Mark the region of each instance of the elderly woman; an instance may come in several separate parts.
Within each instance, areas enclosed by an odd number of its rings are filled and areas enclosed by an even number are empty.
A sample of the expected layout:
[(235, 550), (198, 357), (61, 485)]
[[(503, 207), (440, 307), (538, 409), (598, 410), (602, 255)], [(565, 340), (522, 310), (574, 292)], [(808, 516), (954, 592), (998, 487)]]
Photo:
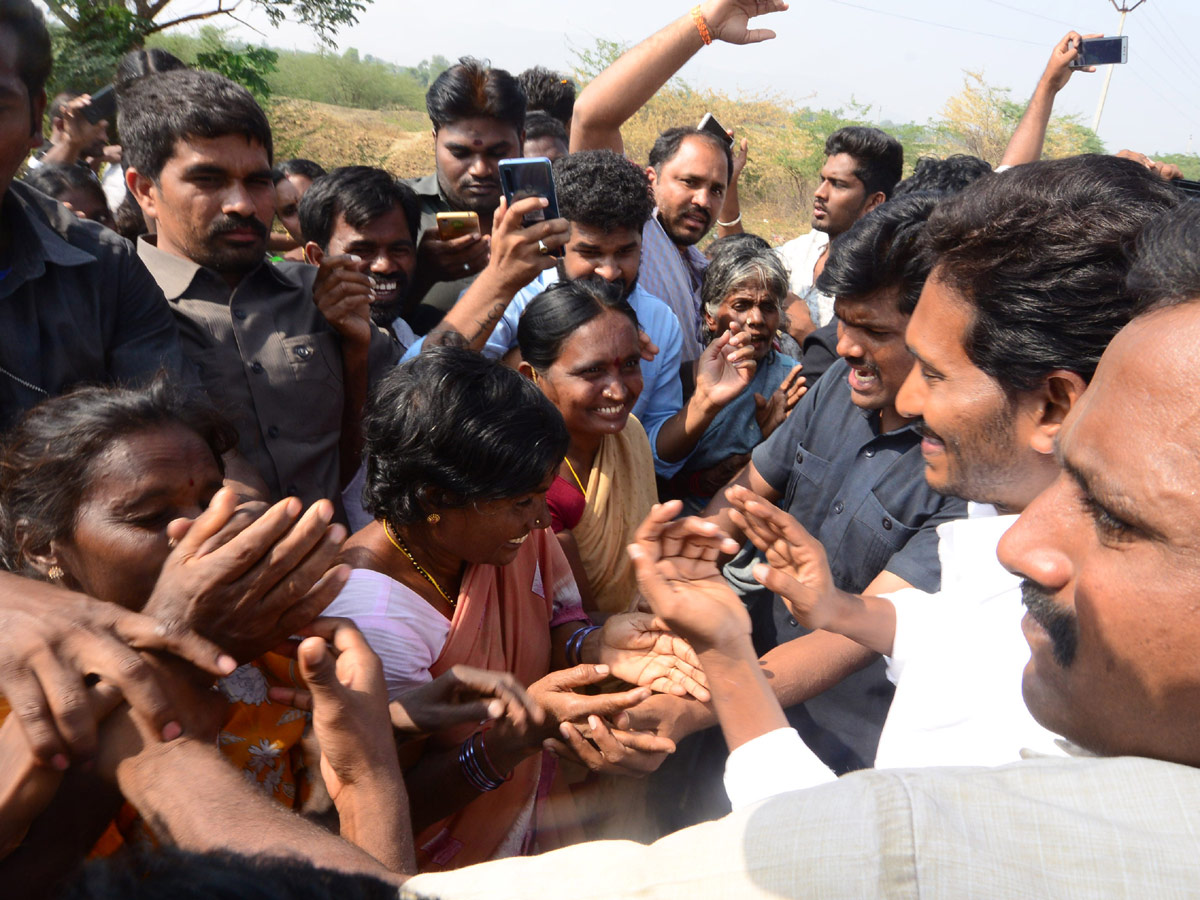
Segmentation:
[(748, 335), (758, 367), (747, 389), (717, 413), (670, 486), (670, 494), (684, 500), (686, 513), (697, 513), (748, 462), (750, 451), (780, 425), (807, 389), (798, 361), (775, 350), (774, 343), (781, 319), (781, 304), (788, 291), (788, 277), (781, 261), (765, 241), (753, 235), (735, 235), (716, 242), (701, 290), (705, 328), (710, 341), (732, 329)]
[[(569, 722), (609, 729), (600, 722), (647, 697), (646, 688), (593, 697), (571, 691), (612, 675), (631, 684), (708, 696), (692, 678), (694, 653), (646, 613), (611, 617), (602, 627), (590, 626), (566, 558), (547, 526), (546, 495), (569, 444), (561, 416), (533, 384), (510, 369), (465, 350), (439, 346), (398, 367), (378, 388), (366, 420), (367, 467), (364, 506), (376, 519), (349, 539), (342, 556), (355, 570), (327, 614), (353, 618), (382, 660), (389, 691), (404, 691), (459, 663), (513, 673), (538, 704), (545, 721), (507, 717), (488, 730), (472, 724), (435, 733), (406, 768), (421, 870), (455, 867), (553, 845), (555, 831), (570, 823), (562, 802), (547, 803), (555, 783), (553, 760), (543, 753), (544, 740), (576, 734)], [(670, 751), (670, 742), (644, 735), (628, 735), (629, 753)]]

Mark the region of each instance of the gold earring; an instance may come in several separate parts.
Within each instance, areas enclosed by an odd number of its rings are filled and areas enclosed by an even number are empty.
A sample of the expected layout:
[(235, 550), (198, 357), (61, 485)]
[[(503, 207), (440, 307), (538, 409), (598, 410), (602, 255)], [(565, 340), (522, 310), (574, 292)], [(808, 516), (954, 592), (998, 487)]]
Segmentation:
[(431, 525), (435, 525), (439, 523), (441, 519), (440, 515), (436, 513), (432, 513), (427, 516), (427, 523)]
[(63, 578), (64, 572), (62, 568), (56, 564), (50, 567), (47, 572), (48, 577), (53, 581), (57, 581)]

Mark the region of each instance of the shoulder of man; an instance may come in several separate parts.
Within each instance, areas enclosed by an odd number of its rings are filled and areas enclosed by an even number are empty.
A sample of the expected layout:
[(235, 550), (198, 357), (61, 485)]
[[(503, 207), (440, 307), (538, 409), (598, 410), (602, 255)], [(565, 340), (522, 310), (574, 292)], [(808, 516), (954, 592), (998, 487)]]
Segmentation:
[(36, 219), (65, 242), (76, 248), (99, 258), (106, 254), (116, 254), (127, 257), (136, 256), (135, 247), (130, 241), (108, 228), (96, 222), (80, 218), (54, 199), (18, 181), (13, 181), (9, 189), (25, 214)]

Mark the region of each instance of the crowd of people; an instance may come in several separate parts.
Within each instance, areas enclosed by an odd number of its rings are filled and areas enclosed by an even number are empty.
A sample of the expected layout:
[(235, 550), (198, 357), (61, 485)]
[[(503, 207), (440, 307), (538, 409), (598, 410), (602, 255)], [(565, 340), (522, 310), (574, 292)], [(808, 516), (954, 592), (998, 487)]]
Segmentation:
[[(428, 176), (405, 180), (379, 168), (275, 160), (269, 118), (244, 87), (155, 49), (127, 54), (105, 94), (46, 97), (51, 38), (32, 0), (0, 0), (0, 872), (11, 897), (471, 897), (1186, 896), (1194, 890), (1200, 816), (1199, 434), (1189, 365), (1200, 349), (1200, 208), (1178, 188), (1179, 171), (1134, 152), (1041, 160), (1054, 98), (1073, 75), (1081, 34), (1058, 41), (998, 168), (968, 155), (906, 163), (901, 143), (877, 127), (846, 127), (828, 136), (809, 232), (776, 247), (744, 230), (736, 184), (753, 148), (684, 122), (661, 132), (644, 164), (626, 157), (621, 129), (688, 60), (715, 41), (748, 46), (768, 39), (782, 0), (706, 0), (630, 49), (584, 88), (538, 65), (517, 76), (468, 57), (439, 74), (426, 95), (435, 151)], [(501, 160), (550, 159), (556, 201), (502, 191)]]

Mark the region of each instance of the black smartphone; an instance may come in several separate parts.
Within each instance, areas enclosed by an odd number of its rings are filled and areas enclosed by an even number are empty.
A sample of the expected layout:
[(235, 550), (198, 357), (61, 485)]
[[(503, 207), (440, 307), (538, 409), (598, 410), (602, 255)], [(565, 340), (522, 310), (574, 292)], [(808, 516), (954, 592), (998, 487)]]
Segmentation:
[(89, 105), (85, 106), (82, 111), (83, 116), (93, 125), (103, 120), (107, 120), (111, 124), (115, 122), (116, 106), (116, 96), (114, 86), (109, 84), (92, 94)]
[(518, 201), (533, 196), (545, 197), (548, 201), (548, 205), (524, 216), (523, 225), (527, 227), (539, 221), (558, 218), (559, 214), (550, 159), (543, 157), (506, 159), (500, 160), (499, 169), (502, 188), (509, 206)]
[(701, 130), (709, 132), (723, 140), (726, 145), (732, 148), (734, 140), (727, 131), (715, 118), (711, 113), (706, 113), (697, 127)]
[(1094, 66), (1126, 63), (1128, 55), (1128, 36), (1081, 39), (1079, 45), (1079, 56), (1070, 64), (1070, 68), (1080, 68)]

